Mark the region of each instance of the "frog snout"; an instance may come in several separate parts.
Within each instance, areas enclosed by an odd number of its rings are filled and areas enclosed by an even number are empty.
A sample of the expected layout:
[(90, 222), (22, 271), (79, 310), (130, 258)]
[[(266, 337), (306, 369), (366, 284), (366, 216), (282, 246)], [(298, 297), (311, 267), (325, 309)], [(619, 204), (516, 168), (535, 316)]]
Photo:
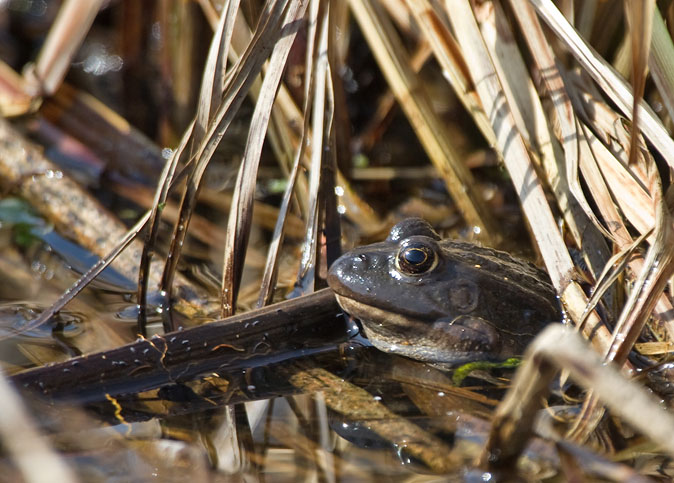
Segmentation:
[(334, 290), (338, 292), (340, 287), (348, 288), (352, 290), (356, 285), (362, 285), (365, 280), (365, 276), (371, 268), (371, 264), (367, 255), (363, 254), (351, 254), (347, 253), (336, 260), (330, 268), (327, 281), (330, 287)]

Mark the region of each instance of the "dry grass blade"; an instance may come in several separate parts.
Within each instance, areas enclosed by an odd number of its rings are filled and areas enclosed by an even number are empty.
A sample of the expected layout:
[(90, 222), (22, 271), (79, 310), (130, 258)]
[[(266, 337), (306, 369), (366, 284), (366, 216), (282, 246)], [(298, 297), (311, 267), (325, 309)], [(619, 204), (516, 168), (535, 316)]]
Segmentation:
[(599, 143), (594, 135), (586, 125), (577, 119), (576, 123), (578, 136), (580, 167), (583, 177), (596, 204), (597, 209), (610, 233), (610, 237), (619, 247), (631, 243), (632, 238), (615, 203), (610, 189), (612, 178), (604, 175), (601, 169), (604, 165), (601, 161), (601, 153), (607, 153), (606, 148), (597, 153), (596, 145), (604, 149), (603, 144)]
[[(594, 113), (589, 123), (597, 133), (602, 135), (603, 140), (599, 139), (586, 124), (580, 123), (580, 146), (582, 151), (590, 151), (581, 155), (581, 169), (597, 206), (607, 226), (612, 233), (616, 251), (625, 251), (632, 243), (632, 238), (615, 205), (619, 206), (624, 216), (643, 236), (647, 236), (652, 243), (655, 218), (653, 198), (648, 187), (652, 182), (647, 181), (649, 176), (654, 176), (654, 163), (644, 147), (638, 151), (638, 162), (627, 166), (627, 151), (628, 135), (619, 117), (602, 104), (593, 101), (589, 110)], [(674, 335), (673, 318), (671, 307), (671, 302), (665, 293), (658, 298), (654, 314), (663, 325), (670, 339)], [(643, 261), (642, 257), (634, 257), (629, 261), (630, 273), (638, 274), (642, 271)], [(606, 185), (611, 192), (607, 200)]]
[[(641, 235), (651, 230), (654, 224), (653, 199), (639, 177), (635, 175), (634, 165), (628, 168), (626, 160), (619, 160), (607, 146), (614, 143), (603, 141), (592, 132), (599, 129), (600, 123), (596, 116), (591, 123), (592, 128), (584, 122), (579, 122), (579, 132), (581, 136), (581, 169), (586, 178), (594, 181), (591, 186), (596, 189), (591, 192), (597, 203), (600, 212), (611, 229), (612, 239), (620, 246), (631, 241), (631, 237), (625, 226), (625, 222), (620, 216), (616, 216), (614, 204), (618, 206), (624, 217)], [(606, 198), (603, 189), (599, 185), (599, 180), (593, 180), (588, 177), (596, 170), (598, 170), (610, 192), (611, 203)], [(623, 153), (627, 152), (626, 144)]]
[(626, 19), (628, 20), (632, 50), (632, 77), (633, 93), (632, 116), (629, 157), (629, 165), (633, 164), (636, 160), (639, 143), (638, 137), (639, 133), (639, 103), (642, 101), (647, 77), (647, 71), (651, 39), (653, 19), (653, 12), (655, 8), (655, 0), (637, 1), (624, 0)]
[(466, 3), (447, 2), (447, 12), (464, 52), (473, 78), (480, 81), (475, 82), (478, 94), (489, 115), (497, 137), (497, 149), (501, 152), (524, 210), (527, 216), (553, 282), (561, 294), (569, 280), (573, 267), (558, 229), (546, 201), (544, 193), (523, 141), (519, 134), (504, 98), (502, 89), (472, 12)]
[[(550, 183), (561, 206), (571, 232), (586, 256), (595, 278), (603, 271), (607, 256), (606, 244), (596, 231), (588, 228), (583, 217), (576, 214), (575, 205), (568, 197), (569, 190), (597, 229), (617, 243), (620, 250), (631, 241), (631, 237), (624, 223), (614, 204), (608, 186), (620, 186), (623, 190), (627, 184), (610, 182), (614, 177), (607, 176), (608, 184), (604, 178), (598, 164), (604, 169), (606, 164), (595, 161), (597, 155), (591, 147), (598, 144), (588, 145), (587, 138), (596, 139), (576, 117), (567, 91), (574, 92), (574, 85), (564, 81), (556, 63), (554, 54), (544, 35), (534, 11), (527, 3), (512, 1), (512, 6), (542, 77), (547, 93), (551, 98), (559, 129), (557, 136), (563, 144), (566, 169), (551, 177), (550, 169), (546, 168)], [(581, 188), (579, 178), (579, 167), (586, 183), (607, 228), (600, 224), (588, 203)], [(610, 282), (602, 285), (603, 289), (595, 291), (593, 297), (580, 320), (575, 320), (579, 327), (583, 327), (584, 321), (599, 300), (599, 295), (610, 289)], [(620, 167), (619, 174), (629, 176), (624, 167), (616, 162)], [(612, 306), (613, 297), (608, 297), (609, 307), (615, 312)], [(621, 204), (626, 196), (615, 196)], [(635, 204), (632, 197), (630, 202), (625, 201), (630, 207)], [(575, 219), (571, 220), (569, 215), (575, 213)], [(649, 211), (640, 207), (639, 212)], [(601, 251), (605, 252), (597, 257)]]
[(600, 300), (614, 282), (623, 271), (629, 262), (634, 252), (643, 241), (649, 236), (651, 232), (647, 232), (629, 244), (624, 247), (621, 251), (610, 258), (606, 264), (601, 274), (597, 279), (594, 290), (588, 302), (584, 315), (578, 323), (578, 327), (582, 328), (587, 317), (594, 309)]
[[(272, 116), (267, 138), (282, 168), (289, 173), (292, 169), (291, 162), (295, 157), (294, 153), (299, 146), (301, 134), (299, 130), (303, 123), (303, 117), (287, 87), (281, 83), (272, 112)], [(340, 200), (346, 208), (345, 216), (361, 230), (365, 232), (377, 231), (381, 226), (381, 222), (374, 211), (350, 188), (338, 171), (337, 176), (339, 185), (345, 188)], [(252, 35), (246, 27), (245, 21), (239, 11), (230, 50), (230, 60), (237, 61), (239, 54), (249, 42)], [(302, 213), (308, 212), (308, 186), (304, 173), (299, 171), (297, 181), (297, 188), (294, 194)], [(259, 95), (261, 82), (255, 80), (249, 92), (251, 98), (255, 103)], [(347, 10), (344, 4), (337, 2), (335, 5), (339, 15), (345, 16)], [(205, 13), (210, 20), (214, 15), (213, 9), (200, 2)], [(345, 27), (339, 34), (339, 39), (347, 39)], [(305, 153), (301, 162), (306, 166), (310, 164)], [(209, 20), (214, 28), (216, 23)], [(309, 139), (311, 138), (310, 133), (306, 133)], [(314, 28), (310, 25), (308, 31)], [(330, 22), (331, 26), (337, 22)]]
[[(280, 163), (281, 168), (290, 172), (290, 162), (293, 158), (293, 146), (297, 144), (292, 127), (302, 126), (302, 117), (285, 83), (281, 82), (273, 108), (271, 122), (268, 129), (268, 140), (274, 152)], [(249, 28), (243, 15), (238, 11), (229, 52), (229, 58), (232, 63), (237, 62), (241, 53), (248, 44), (253, 35)], [(249, 91), (250, 98), (255, 103), (260, 95), (261, 81), (257, 78)], [(295, 192), (301, 208), (306, 210), (305, 189), (301, 189)], [(298, 179), (302, 188), (307, 187), (301, 175)], [(207, 16), (211, 14), (205, 9)]]
[(500, 2), (496, 1), (489, 4), (485, 4), (474, 9), (482, 37), (503, 90), (503, 94), (508, 105), (515, 125), (526, 146), (530, 147), (530, 153), (534, 153), (541, 158), (547, 158), (553, 162), (555, 154), (552, 148), (550, 131), (547, 126), (547, 120), (533, 83), (530, 78), (527, 68)]
[[(215, 150), (231, 123), (247, 92), (250, 88), (281, 33), (280, 26), (287, 4), (281, 1), (271, 1), (266, 13), (262, 17), (254, 36), (247, 49), (228, 76), (226, 82), (225, 94), (210, 124), (207, 132), (197, 151), (196, 160), (187, 180), (187, 184), (181, 200), (180, 213), (178, 221), (174, 228), (169, 252), (163, 274), (161, 288), (167, 295), (167, 302), (170, 298), (172, 286), (181, 250), (204, 172)], [(170, 328), (171, 322), (167, 321), (167, 328)]]
[(296, 185), (300, 168), (299, 155), (288, 178), (281, 205), (278, 218), (273, 232), (266, 259), (256, 307), (261, 307), (270, 304), (273, 300), (277, 279), (280, 250), (284, 239), (284, 231), (286, 227), (286, 222), (293, 194), (293, 190), (297, 190)]
[[(550, 49), (546, 42), (534, 13), (524, 2), (515, 2), (514, 7), (538, 68), (538, 72), (543, 72), (547, 90), (558, 113), (562, 132), (559, 138), (563, 143), (563, 151), (555, 139), (545, 111), (516, 42), (500, 3), (494, 2), (481, 8), (479, 18), (481, 31), (502, 85), (507, 103), (514, 115), (514, 119), (534, 162), (541, 165), (556, 196), (569, 230), (580, 248), (590, 246), (582, 252), (593, 274), (599, 274), (609, 255), (609, 250), (601, 236), (606, 231), (597, 219), (584, 196), (578, 180), (578, 137), (575, 131), (575, 118)], [(575, 195), (575, 200), (569, 196), (569, 191)]]
[[(524, 33), (532, 46), (531, 50), (539, 65), (540, 70), (545, 73), (543, 79), (554, 101), (555, 111), (560, 122), (561, 132), (559, 136), (563, 143), (569, 182), (571, 191), (584, 208), (585, 212), (597, 223), (596, 218), (586, 202), (578, 180), (578, 162), (594, 199), (605, 221), (611, 232), (609, 237), (621, 245), (631, 242), (631, 238), (617, 212), (607, 191), (607, 184), (615, 190), (620, 189), (620, 193), (615, 193), (614, 198), (621, 206), (631, 221), (641, 218), (649, 213), (652, 202), (648, 194), (639, 189), (630, 190), (634, 196), (625, 196), (626, 187), (631, 185), (631, 181), (634, 176), (601, 145), (595, 142), (595, 137), (582, 125), (583, 133), (576, 128), (575, 116), (569, 104), (564, 89), (574, 92), (574, 85), (569, 83), (564, 84), (555, 65), (553, 55), (546, 42), (530, 7), (521, 2), (512, 2)], [(602, 104), (594, 103), (595, 110), (586, 110), (576, 103), (580, 113), (594, 112), (593, 121), (587, 120), (596, 129), (601, 129), (597, 126), (599, 117), (597, 113), (605, 112), (614, 120), (603, 123), (609, 139), (617, 127), (621, 127), (620, 121), (612, 111), (608, 111)], [(652, 223), (640, 224), (637, 220), (635, 224), (643, 233), (651, 227)], [(593, 160), (604, 156), (614, 158), (599, 162)], [(606, 184), (599, 174), (597, 163), (607, 180)], [(589, 151), (585, 138), (590, 138), (592, 151)], [(608, 173), (609, 167), (614, 168)]]
[(33, 101), (32, 96), (27, 92), (25, 79), (5, 63), (0, 60), (0, 117), (11, 117), (25, 114), (30, 111)]
[(243, 157), (234, 190), (232, 206), (229, 214), (224, 254), (221, 300), (221, 317), (227, 317), (234, 313), (252, 221), (252, 211), (258, 167), (272, 107), (289, 52), (297, 33), (299, 24), (298, 20), (303, 17), (308, 3), (297, 0), (289, 3), (282, 29), (284, 35), (277, 43), (271, 56), (270, 61), (255, 108)]
[(448, 190), (468, 224), (479, 227), (485, 236), (498, 240), (499, 234), (470, 173), (450, 143), (443, 126), (434, 112), (418, 78), (414, 75), (404, 48), (393, 26), (387, 16), (373, 0), (349, 0), (351, 9), (363, 32), (384, 76), (434, 165), (445, 182)]
[(579, 4), (575, 17), (575, 26), (584, 38), (588, 38), (591, 36), (593, 27), (596, 20), (598, 3), (597, 0), (585, 0)]
[(655, 240), (647, 252), (643, 267), (622, 312), (614, 330), (614, 336), (610, 349), (607, 354), (607, 360), (616, 362), (619, 366), (626, 361), (627, 357), (653, 310), (657, 301), (674, 272), (674, 229), (672, 212), (674, 197), (674, 190), (668, 190), (666, 200), (659, 197), (659, 185), (655, 191), (656, 197), (656, 221)]
[(651, 53), (649, 57), (649, 66), (651, 75), (666, 108), (670, 118), (674, 118), (674, 43), (668, 31), (664, 20), (659, 10), (655, 7), (653, 10), (653, 23)]
[(268, 250), (267, 260), (265, 266), (265, 270), (263, 274), (257, 306), (261, 307), (270, 303), (273, 297), (273, 291), (276, 281), (279, 254), (283, 239), (285, 223), (300, 167), (301, 161), (304, 156), (308, 141), (309, 125), (311, 117), (309, 111), (311, 105), (310, 101), (314, 99), (314, 78), (313, 74), (317, 61), (315, 45), (317, 41), (316, 35), (318, 22), (316, 17), (318, 13), (317, 8), (311, 8), (307, 25), (307, 47), (305, 61), (304, 94), (303, 119), (298, 147), (295, 156), (291, 173), (289, 175), (276, 224)]
[[(325, 114), (327, 121), (325, 134), (326, 138), (325, 149), (325, 155), (329, 158), (323, 163), (322, 172), (322, 202), (324, 207), (322, 223), (325, 240), (325, 258), (319, 258), (322, 264), (324, 260), (326, 270), (342, 255), (342, 246), (341, 242), (342, 232), (337, 193), (345, 194), (345, 189), (337, 190), (338, 170), (338, 158), (343, 160), (351, 158), (352, 153), (350, 149), (350, 121), (346, 109), (345, 91), (342, 77), (340, 74), (345, 64), (338, 58), (340, 33), (337, 23), (338, 14), (348, 15), (348, 6), (335, 0), (330, 1), (330, 16), (327, 23), (328, 35), (327, 44), (328, 68), (328, 104)], [(322, 268), (319, 264), (316, 269), (320, 279), (323, 275)], [(327, 280), (323, 279), (320, 286), (327, 285)]]
[(198, 146), (206, 132), (210, 121), (217, 109), (224, 91), (226, 66), (236, 16), (239, 6), (239, 0), (229, 0), (223, 6), (221, 15), (212, 39), (202, 81), (195, 123), (195, 128), (192, 147)]
[(495, 145), (496, 141), (493, 129), (474, 91), (467, 68), (459, 52), (459, 48), (456, 41), (443, 23), (440, 17), (428, 0), (408, 0), (407, 4), (414, 15), (416, 22), (430, 44), (436, 59), (461, 102), (473, 118), (476, 124), (490, 145)]
[[(559, 201), (563, 203), (562, 208), (565, 213), (567, 208), (573, 209), (563, 192), (570, 191), (585, 214), (602, 233), (611, 236), (600, 223), (589, 205), (582, 191), (578, 176), (581, 153), (578, 143), (579, 139), (575, 114), (560, 72), (555, 61), (555, 55), (544, 36), (543, 31), (531, 6), (527, 2), (510, 1), (511, 4), (534, 59), (551, 100), (560, 131), (558, 137), (561, 141), (564, 153), (565, 179), (566, 183), (562, 183), (562, 194), (557, 187), (558, 179), (563, 176), (559, 173), (550, 181)], [(583, 231), (582, 221), (575, 218), (569, 225), (577, 242), (580, 242)], [(595, 275), (600, 264), (591, 262)], [(584, 243), (577, 243), (582, 247)]]
[(47, 443), (48, 439), (41, 436), (38, 432), (26, 411), (24, 403), (4, 376), (0, 373), (0, 399), (2, 403), (2, 411), (0, 411), (0, 440), (5, 451), (19, 470), (23, 481), (34, 483), (47, 483), (56, 481), (66, 483), (76, 483), (79, 479)]
[[(614, 329), (611, 343), (606, 353), (606, 360), (616, 363), (619, 368), (626, 362), (627, 358), (660, 298), (670, 278), (674, 273), (674, 232), (673, 219), (670, 211), (674, 205), (674, 191), (670, 189), (667, 193), (666, 200), (659, 196), (661, 192), (658, 175), (654, 173), (653, 177), (654, 191), (656, 198), (656, 221), (655, 240), (650, 247), (638, 277)], [(585, 400), (582, 411), (574, 426), (569, 432), (569, 436), (579, 441), (584, 441), (599, 422), (602, 412), (598, 405), (599, 396), (594, 390)]]
[[(152, 206), (142, 255), (139, 266), (138, 299), (139, 308), (138, 321), (139, 334), (146, 335), (147, 309), (147, 294), (148, 286), (147, 277), (158, 234), (161, 209), (167, 201), (169, 191), (173, 183), (175, 172), (179, 164), (185, 165), (184, 159), (186, 155), (190, 154), (186, 149), (188, 144), (193, 147), (202, 141), (207, 129), (211, 114), (215, 109), (214, 103), (222, 97), (223, 79), (228, 48), (234, 17), (230, 10), (225, 10), (211, 42), (205, 70), (202, 80), (199, 103), (197, 110), (196, 119), (183, 134), (180, 144), (166, 163), (159, 180)], [(169, 329), (168, 323), (163, 329)], [(229, 1), (227, 7), (233, 6)], [(238, 1), (234, 3), (238, 9)]]
[(203, 139), (208, 128), (208, 123), (222, 97), (227, 56), (239, 2), (227, 2), (214, 34), (203, 74), (196, 119), (184, 133), (179, 146), (168, 160), (160, 178), (152, 207), (148, 229), (141, 259), (138, 286), (138, 300), (139, 308), (138, 321), (139, 333), (146, 334), (145, 326), (147, 319), (147, 279), (144, 277), (149, 268), (157, 239), (160, 209), (166, 202), (176, 169), (179, 164), (184, 164), (184, 155), (190, 154), (185, 150), (188, 143), (194, 149)]
[(575, 333), (559, 325), (550, 325), (536, 338), (527, 351), (524, 364), (518, 369), (511, 388), (498, 408), (492, 423), (492, 429), (480, 464), (490, 469), (500, 469), (512, 465), (533, 433), (533, 425), (537, 410), (542, 408), (543, 397), (549, 392), (549, 383), (561, 369), (569, 371), (571, 378), (584, 387), (592, 390), (612, 411), (655, 442), (670, 455), (674, 455), (674, 419), (659, 403), (654, 397), (635, 382), (624, 378), (614, 366), (604, 364), (600, 356), (588, 348), (585, 341)]
[(256, 306), (257, 308), (270, 304), (273, 298), (273, 291), (276, 284), (278, 265), (278, 259), (284, 236), (284, 229), (291, 202), (292, 196), (300, 166), (300, 161), (302, 154), (304, 143), (303, 141), (301, 147), (298, 151), (293, 168), (288, 178), (286, 187), (281, 204), (277, 221), (268, 250), (264, 273), (263, 273), (258, 300)]
[(34, 80), (38, 82), (40, 91), (47, 95), (53, 94), (58, 88), (63, 80), (77, 50), (80, 46), (104, 0), (67, 0), (60, 8), (58, 16), (53, 24), (37, 59), (34, 70), (27, 73), (29, 82)]
[[(550, 209), (540, 182), (523, 141), (516, 128), (503, 94), (498, 78), (477, 26), (473, 13), (467, 4), (447, 1), (447, 12), (462, 47), (474, 80), (480, 80), (475, 82), (478, 94), (489, 115), (497, 137), (497, 149), (500, 150), (543, 258), (553, 283), (573, 319), (579, 320), (588, 301), (579, 285), (573, 280), (574, 267)], [(585, 332), (594, 336), (593, 341), (605, 350), (609, 342), (609, 335), (596, 314), (594, 313)]]
[[(531, 0), (538, 13), (553, 31), (567, 46), (576, 59), (618, 107), (625, 116), (631, 117), (633, 98), (631, 90), (627, 84), (612, 68), (606, 61), (602, 58), (583, 40), (550, 0)], [(642, 101), (639, 105), (641, 123), (640, 128), (644, 134), (667, 162), (669, 166), (674, 167), (674, 142), (666, 131), (657, 117), (652, 111), (649, 106)]]

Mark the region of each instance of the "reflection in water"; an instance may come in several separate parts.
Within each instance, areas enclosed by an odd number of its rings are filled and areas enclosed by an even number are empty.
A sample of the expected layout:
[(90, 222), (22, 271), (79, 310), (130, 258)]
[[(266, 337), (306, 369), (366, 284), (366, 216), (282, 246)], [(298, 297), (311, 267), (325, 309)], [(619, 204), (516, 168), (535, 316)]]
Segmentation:
[[(293, 481), (313, 475), (319, 479), (352, 478), (368, 480), (418, 474), (457, 474), (478, 455), (488, 427), (486, 419), (503, 387), (485, 387), (481, 393), (452, 386), (450, 375), (423, 364), (379, 352), (357, 338), (309, 356), (300, 352), (284, 361), (259, 361), (255, 367), (241, 366), (210, 370), (188, 380), (167, 383), (148, 391), (106, 397), (105, 401), (86, 404), (88, 410), (133, 435), (149, 421), (160, 421), (164, 436), (180, 440), (203, 453), (216, 467), (228, 460), (228, 473), (259, 477), (263, 475), (273, 481)], [(266, 401), (257, 408), (257, 417), (240, 418), (235, 415), (248, 401)]]

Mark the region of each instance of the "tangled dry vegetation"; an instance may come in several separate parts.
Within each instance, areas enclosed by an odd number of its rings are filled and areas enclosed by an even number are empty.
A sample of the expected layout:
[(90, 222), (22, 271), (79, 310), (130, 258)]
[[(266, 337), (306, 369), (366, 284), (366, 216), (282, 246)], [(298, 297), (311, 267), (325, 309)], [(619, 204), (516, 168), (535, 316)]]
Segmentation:
[[(284, 298), (294, 283), (297, 295), (325, 287), (325, 270), (340, 252), (340, 239), (349, 245), (379, 239), (395, 221), (410, 214), (424, 216), (445, 231), (511, 250), (521, 238), (513, 208), (518, 204), (539, 261), (546, 268), (565, 310), (567, 328), (550, 328), (532, 346), (503, 401), (491, 415), (494, 399), (435, 379), (425, 387), (483, 404), (477, 414), (457, 416), (446, 406), (434, 415), (454, 437), (455, 446), (384, 407), (324, 368), (296, 369), (288, 378), (295, 391), (321, 394), (289, 403), (301, 427), (307, 414), (333, 412), (370, 421), (369, 429), (412, 458), (412, 471), (359, 452), (357, 462), (330, 448), (317, 430), (307, 434), (274, 421), (261, 454), (240, 406), (223, 408), (219, 427), (233, 426), (233, 450), (211, 442), (202, 426), (186, 437), (175, 420), (165, 419), (162, 436), (194, 441), (201, 433), (211, 467), (190, 452), (191, 470), (173, 475), (217, 479), (212, 467), (231, 475), (316, 475), (327, 480), (392, 474), (411, 479), (416, 464), (435, 473), (519, 476), (523, 478), (671, 479), (674, 439), (669, 358), (674, 346), (674, 312), (670, 279), (674, 271), (674, 198), (669, 188), (674, 167), (673, 3), (663, 2), (403, 0), (201, 0), (193, 2), (76, 1), (48, 2), (10, 0), (0, 3), (3, 36), (17, 36), (0, 54), (0, 177), (6, 199), (22, 198), (31, 205), (23, 209), (101, 259), (85, 263), (75, 284), (66, 276), (20, 297), (41, 301), (22, 324), (3, 323), (4, 336), (36, 365), (112, 348), (134, 339), (98, 330), (71, 353), (48, 353), (20, 338), (78, 306), (96, 320), (84, 289), (109, 265), (137, 286), (117, 288), (137, 310), (132, 331), (146, 336), (225, 317)], [(0, 431), (6, 463), (27, 481), (77, 480), (87, 473), (56, 451), (64, 441), (45, 438), (6, 382), (2, 384)], [(2, 259), (18, 273), (9, 288), (31, 278), (31, 253)], [(111, 195), (137, 207), (131, 222), (112, 209)], [(119, 448), (131, 441), (160, 441), (156, 434), (116, 439)], [(203, 259), (220, 277), (188, 270)], [(78, 161), (73, 168), (60, 165), (54, 151)], [(477, 437), (480, 443), (459, 443), (461, 430)], [(119, 53), (86, 54), (100, 44)], [(120, 422), (124, 404), (109, 395)], [(135, 449), (154, 462), (156, 448)], [(412, 385), (408, 366), (395, 376)], [(292, 452), (297, 466), (290, 465), (280, 448)], [(31, 39), (40, 50), (18, 48)], [(419, 391), (407, 395), (423, 408)], [(317, 417), (316, 426), (328, 432), (326, 420)], [(6, 361), (7, 372), (22, 368)], [(212, 182), (221, 171), (226, 182)], [(402, 433), (415, 441), (397, 441)], [(30, 464), (39, 455), (45, 465)]]

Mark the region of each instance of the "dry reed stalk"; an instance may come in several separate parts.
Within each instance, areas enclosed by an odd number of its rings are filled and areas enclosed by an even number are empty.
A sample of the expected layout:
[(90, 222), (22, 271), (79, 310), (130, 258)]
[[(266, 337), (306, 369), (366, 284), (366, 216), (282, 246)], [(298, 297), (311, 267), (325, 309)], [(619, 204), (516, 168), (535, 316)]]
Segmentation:
[(387, 81), (430, 158), (445, 182), (448, 190), (468, 224), (476, 226), (485, 237), (498, 240), (500, 236), (469, 171), (462, 162), (452, 145), (448, 142), (447, 135), (437, 116), (434, 112), (420, 82), (411, 69), (409, 60), (399, 38), (390, 22), (375, 2), (368, 0), (351, 0), (350, 5), (353, 13), (360, 26)]
[(89, 30), (95, 17), (103, 3), (103, 0), (68, 0), (59, 8), (59, 13), (41, 49), (36, 62), (26, 73), (27, 81), (35, 82), (38, 89), (37, 95), (50, 95), (54, 94), (62, 82), (69, 68), (73, 58)]

